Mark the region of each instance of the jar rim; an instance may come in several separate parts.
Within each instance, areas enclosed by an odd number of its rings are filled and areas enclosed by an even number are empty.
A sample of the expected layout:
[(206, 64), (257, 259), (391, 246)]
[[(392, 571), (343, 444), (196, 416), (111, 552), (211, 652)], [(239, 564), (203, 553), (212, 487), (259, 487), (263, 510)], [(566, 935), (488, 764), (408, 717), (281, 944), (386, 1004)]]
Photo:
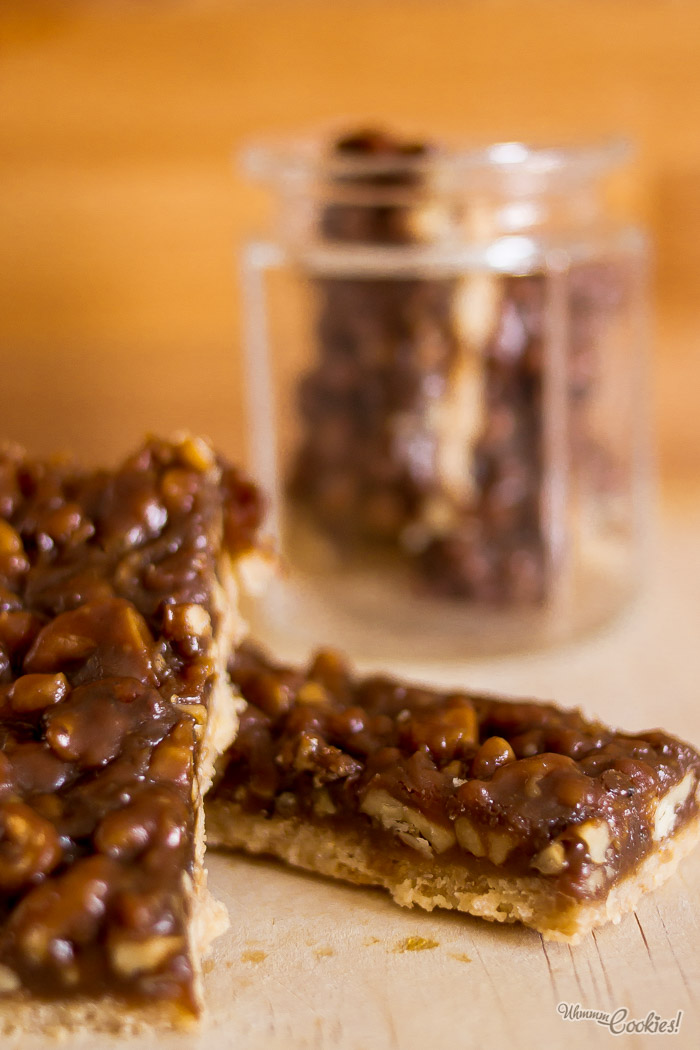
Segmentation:
[(482, 184), (511, 188), (526, 179), (530, 188), (551, 189), (555, 183), (589, 180), (603, 176), (628, 161), (633, 153), (632, 142), (621, 136), (592, 141), (542, 143), (514, 140), (482, 144), (448, 143), (420, 152), (397, 153), (386, 156), (360, 156), (332, 152), (333, 136), (306, 136), (261, 138), (247, 142), (238, 155), (243, 171), (253, 180), (267, 184), (304, 186), (321, 180), (360, 180), (382, 175), (423, 175), (438, 179), (448, 186), (459, 180), (459, 187)]

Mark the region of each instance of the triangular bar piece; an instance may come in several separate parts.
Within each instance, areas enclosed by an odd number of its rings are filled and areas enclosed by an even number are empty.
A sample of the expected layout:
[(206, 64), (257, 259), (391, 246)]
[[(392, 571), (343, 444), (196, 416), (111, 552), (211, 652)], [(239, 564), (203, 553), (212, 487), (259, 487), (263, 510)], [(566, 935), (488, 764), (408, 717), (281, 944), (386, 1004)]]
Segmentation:
[(211, 781), (214, 759), (234, 739), (241, 702), (231, 689), (224, 665), (243, 632), (238, 610), (239, 580), (254, 568), (261, 503), (256, 488), (214, 454), (207, 442), (184, 434), (171, 442), (151, 440), (117, 470), (87, 473), (59, 463), (35, 463), (13, 448), (0, 455), (0, 994), (0, 1027), (33, 1030), (91, 1024), (120, 1031), (146, 1022), (181, 1024), (198, 1015), (201, 1003), (200, 956), (207, 944), (227, 924), (224, 910), (209, 899), (205, 886), (202, 798)]
[(357, 677), (334, 652), (320, 652), (306, 670), (278, 666), (253, 647), (243, 646), (231, 668), (233, 681), (247, 702), (237, 739), (225, 759), (220, 779), (207, 801), (208, 844), (275, 856), (302, 868), (358, 883), (385, 886), (400, 905), (456, 909), (499, 922), (520, 921), (548, 938), (574, 943), (593, 927), (622, 918), (646, 891), (664, 882), (700, 837), (698, 803), (699, 755), (689, 746), (658, 730), (635, 734), (622, 733), (554, 705), (459, 692), (441, 692), (383, 676)]

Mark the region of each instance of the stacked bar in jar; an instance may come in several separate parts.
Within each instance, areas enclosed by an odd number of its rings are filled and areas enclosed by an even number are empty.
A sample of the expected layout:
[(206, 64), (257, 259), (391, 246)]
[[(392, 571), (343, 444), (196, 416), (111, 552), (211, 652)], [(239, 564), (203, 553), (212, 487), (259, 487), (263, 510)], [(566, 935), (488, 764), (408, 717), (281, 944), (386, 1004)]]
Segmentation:
[[(545, 375), (550, 369), (550, 276), (542, 272), (518, 275), (476, 269), (471, 273), (433, 275), (397, 273), (384, 259), (382, 273), (352, 274), (349, 255), (346, 273), (311, 277), (318, 306), (313, 362), (301, 381), (297, 400), (302, 437), (289, 485), (291, 497), (309, 527), (329, 536), (344, 558), (367, 550), (406, 567), (420, 589), (450, 598), (502, 604), (541, 603), (550, 592), (552, 564), (546, 505), (551, 448), (547, 449)], [(332, 184), (319, 218), (320, 237), (351, 250), (405, 249), (438, 242), (440, 224), (465, 221), (458, 207), (448, 216), (430, 184), (439, 150), (377, 132), (363, 132), (336, 140), (331, 157)], [(596, 484), (613, 469), (594, 437), (590, 407), (596, 387), (601, 329), (621, 303), (620, 275), (610, 266), (580, 262), (559, 280), (565, 326), (557, 352), (563, 353), (569, 428), (556, 439), (571, 481)]]

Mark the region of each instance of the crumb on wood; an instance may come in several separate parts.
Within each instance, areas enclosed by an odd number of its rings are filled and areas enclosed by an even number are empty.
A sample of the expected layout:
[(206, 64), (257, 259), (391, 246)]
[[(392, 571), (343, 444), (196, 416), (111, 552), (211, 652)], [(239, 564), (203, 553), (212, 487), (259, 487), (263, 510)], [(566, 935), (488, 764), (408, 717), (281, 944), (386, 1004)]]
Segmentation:
[(464, 953), (450, 953), (451, 957), (458, 961), (466, 963), (470, 963), (472, 961), (470, 957)]
[(412, 951), (420, 951), (433, 949), (439, 946), (439, 942), (432, 939), (418, 936), (412, 936), (399, 943), (393, 950), (400, 953)]

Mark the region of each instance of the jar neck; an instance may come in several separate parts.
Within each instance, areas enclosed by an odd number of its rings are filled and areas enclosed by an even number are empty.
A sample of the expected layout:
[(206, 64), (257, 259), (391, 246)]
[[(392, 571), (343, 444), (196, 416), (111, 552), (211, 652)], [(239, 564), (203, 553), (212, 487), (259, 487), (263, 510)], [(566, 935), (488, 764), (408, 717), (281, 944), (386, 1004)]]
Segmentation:
[(607, 197), (607, 176), (625, 160), (629, 151), (624, 141), (569, 147), (534, 147), (519, 143), (501, 143), (481, 149), (435, 147), (383, 135), (364, 135), (337, 140), (334, 145), (318, 139), (252, 144), (242, 157), (250, 176), (267, 183), (276, 195), (276, 232), (285, 243), (301, 245), (312, 243), (399, 246), (482, 245), (504, 236), (529, 236), (537, 241), (579, 239), (614, 221)]
[(335, 181), (318, 178), (311, 183), (282, 186), (277, 198), (276, 231), (285, 243), (301, 246), (309, 242), (387, 247), (452, 245), (459, 244), (484, 245), (503, 236), (529, 236), (539, 240), (564, 240), (582, 236), (610, 222), (601, 180), (565, 182), (528, 192), (528, 187), (455, 187), (427, 178), (412, 186), (386, 187), (339, 185)]

